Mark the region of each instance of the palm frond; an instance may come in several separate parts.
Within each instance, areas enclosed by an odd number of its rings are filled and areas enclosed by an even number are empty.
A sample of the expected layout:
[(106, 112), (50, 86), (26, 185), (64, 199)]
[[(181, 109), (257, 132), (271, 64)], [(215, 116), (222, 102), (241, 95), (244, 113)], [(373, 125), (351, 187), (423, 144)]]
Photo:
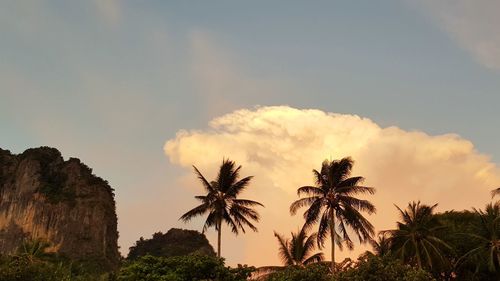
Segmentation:
[(317, 196), (312, 196), (310, 197), (302, 198), (297, 200), (291, 204), (290, 209), (290, 213), (293, 215), (295, 215), (298, 210), (299, 209), (306, 206), (312, 206), (316, 201), (320, 201), (321, 199), (321, 197)]
[(255, 206), (259, 206), (264, 207), (264, 205), (259, 202), (251, 200), (245, 199), (234, 199), (231, 201), (235, 204), (237, 204), (243, 206), (251, 207)]
[(375, 193), (376, 189), (372, 187), (371, 187), (356, 185), (351, 186), (347, 185), (348, 186), (340, 186), (336, 188), (336, 192), (340, 194), (346, 195), (351, 196), (349, 195), (364, 194), (368, 194), (372, 195)]
[(209, 193), (214, 191), (213, 187), (211, 185), (197, 168), (197, 167), (193, 165), (194, 170), (198, 178), (202, 183), (203, 186), (208, 193), (209, 191)]
[(321, 219), (319, 223), (319, 229), (317, 233), (317, 244), (319, 248), (322, 248), (328, 235), (330, 228), (331, 221), (330, 212), (325, 211), (322, 215)]
[(180, 219), (181, 220), (185, 222), (187, 222), (194, 218), (194, 217), (203, 215), (205, 213), (209, 210), (209, 205), (205, 203), (202, 204), (192, 209), (181, 216)]
[[(230, 186), (225, 194), (228, 196), (235, 197), (239, 195), (249, 184), (253, 176), (248, 176), (238, 181)], [(237, 178), (234, 179), (237, 180)]]
[(364, 181), (364, 178), (360, 176), (357, 176), (353, 177), (347, 178), (338, 183), (337, 187), (339, 188), (344, 187), (348, 187), (357, 186)]
[(493, 199), (495, 196), (500, 195), (500, 188), (495, 188), (497, 189), (493, 189), (491, 192), (491, 195)]
[(298, 187), (297, 194), (299, 196), (303, 194), (310, 196), (321, 196), (324, 194), (323, 190), (317, 187), (311, 186), (303, 186), (299, 188)]
[(218, 230), (218, 226), (217, 225), (218, 219), (217, 212), (216, 212), (212, 210), (207, 217), (207, 218), (205, 221), (202, 231), (203, 234), (208, 228), (213, 227), (215, 226), (216, 230)]
[(349, 196), (339, 195), (338, 197), (339, 203), (340, 201), (342, 205), (351, 207), (352, 208), (368, 213), (368, 214), (372, 214), (376, 212), (376, 208), (375, 207), (370, 201), (366, 200), (364, 200)]
[(303, 262), (304, 265), (308, 265), (313, 263), (317, 263), (320, 262), (324, 260), (324, 254), (322, 253), (317, 253), (309, 257), (305, 260)]
[(294, 260), (292, 255), (289, 250), (289, 241), (286, 239), (281, 235), (276, 232), (274, 232), (274, 234), (278, 241), (279, 245), (279, 255), (282, 261), (286, 266), (294, 264)]
[[(227, 193), (232, 186), (233, 186), (236, 181), (236, 180), (235, 176), (239, 176), (238, 175), (237, 171), (235, 174), (235, 167), (234, 169), (235, 164), (234, 162), (228, 159), (224, 159), (222, 165), (220, 166), (216, 181), (217, 181), (220, 188), (221, 192), (226, 193)], [(242, 167), (237, 167), (236, 170), (238, 170)]]

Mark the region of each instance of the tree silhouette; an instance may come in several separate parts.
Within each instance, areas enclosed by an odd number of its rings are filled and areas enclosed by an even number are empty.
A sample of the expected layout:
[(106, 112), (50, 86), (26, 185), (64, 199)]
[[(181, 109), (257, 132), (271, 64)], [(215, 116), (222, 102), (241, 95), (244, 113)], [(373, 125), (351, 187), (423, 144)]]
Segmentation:
[(287, 266), (294, 265), (303, 266), (307, 265), (311, 263), (318, 262), (323, 260), (323, 253), (316, 253), (312, 255), (311, 254), (314, 249), (316, 245), (317, 233), (314, 233), (308, 236), (304, 227), (301, 230), (295, 233), (291, 233), (291, 239), (287, 239), (283, 236), (275, 232), (274, 234), (278, 241), (279, 245), (279, 255), (284, 265)]
[(423, 204), (419, 201), (409, 203), (407, 209), (403, 210), (397, 206), (396, 207), (400, 213), (400, 217), (402, 221), (397, 222), (397, 229), (384, 231), (381, 233), (389, 235), (391, 250), (393, 254), (401, 259), (405, 262), (415, 263), (421, 270), (424, 266), (432, 270), (437, 264), (446, 262), (442, 251), (451, 247), (438, 237), (438, 231), (443, 228), (433, 213), (438, 204), (430, 206)]
[(465, 254), (462, 258), (477, 257), (487, 262), (489, 270), (496, 273), (498, 278), (500, 275), (500, 200), (499, 202), (486, 204), (485, 211), (474, 209), (475, 213), (479, 215), (480, 219), (480, 230), (476, 233), (467, 233), (471, 238), (478, 241), (478, 246)]
[(379, 257), (383, 257), (389, 255), (391, 252), (391, 243), (390, 238), (388, 234), (383, 232), (380, 232), (377, 237), (377, 239), (373, 239), (369, 241), (373, 249), (375, 255)]
[(293, 216), (299, 209), (306, 206), (309, 208), (303, 214), (305, 221), (305, 227), (308, 228), (319, 222), (319, 228), (317, 236), (318, 246), (323, 247), (326, 237), (330, 234), (331, 242), (331, 254), (332, 258), (331, 267), (332, 272), (335, 271), (335, 244), (342, 250), (344, 243), (349, 249), (353, 249), (354, 245), (348, 230), (349, 229), (355, 234), (360, 242), (365, 242), (370, 240), (374, 233), (373, 225), (363, 216), (361, 212), (365, 212), (369, 214), (375, 213), (376, 209), (371, 202), (357, 198), (353, 195), (362, 194), (374, 194), (375, 189), (371, 187), (361, 186), (360, 183), (364, 180), (363, 177), (349, 177), (353, 166), (353, 160), (348, 157), (340, 160), (329, 161), (325, 160), (322, 164), (321, 171), (313, 170), (316, 186), (306, 186), (300, 187), (297, 191), (299, 197), (303, 194), (307, 196), (292, 203), (290, 207), (290, 211)]
[(316, 246), (317, 233), (313, 233), (308, 236), (306, 229), (302, 228), (301, 230), (291, 234), (291, 239), (286, 238), (282, 235), (276, 232), (274, 234), (278, 241), (279, 245), (279, 254), (284, 266), (266, 266), (258, 268), (257, 272), (258, 276), (257, 280), (266, 280), (267, 277), (274, 272), (282, 270), (289, 266), (305, 267), (307, 265), (323, 261), (324, 257), (322, 252), (312, 254)]
[(249, 185), (252, 175), (239, 180), (239, 174), (241, 166), (235, 167), (235, 162), (228, 160), (223, 160), (222, 164), (219, 169), (218, 176), (214, 181), (208, 182), (198, 169), (194, 165), (193, 167), (207, 194), (194, 197), (201, 202), (201, 204), (182, 215), (180, 219), (185, 222), (189, 221), (193, 218), (208, 213), (203, 229), (203, 232), (209, 228), (214, 226), (218, 233), (217, 256), (221, 257), (221, 233), (222, 223), (224, 222), (230, 227), (232, 232), (238, 235), (241, 230), (245, 234), (245, 227), (248, 227), (254, 231), (258, 230), (251, 221), (259, 222), (260, 215), (252, 208), (258, 206), (263, 206), (261, 203), (250, 200), (237, 198)]

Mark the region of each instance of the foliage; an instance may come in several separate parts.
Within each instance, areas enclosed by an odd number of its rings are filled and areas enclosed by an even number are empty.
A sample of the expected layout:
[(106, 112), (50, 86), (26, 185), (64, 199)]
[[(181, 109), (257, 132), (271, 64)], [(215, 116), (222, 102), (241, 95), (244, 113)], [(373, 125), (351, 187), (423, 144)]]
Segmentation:
[(447, 262), (443, 253), (444, 249), (450, 249), (450, 246), (438, 237), (438, 231), (443, 227), (434, 215), (433, 212), (437, 204), (430, 206), (423, 204), (419, 201), (409, 203), (407, 209), (403, 210), (396, 206), (400, 213), (401, 221), (397, 222), (397, 229), (385, 231), (390, 237), (391, 250), (395, 256), (399, 258), (404, 262), (408, 262), (417, 266), (421, 269), (425, 267), (430, 269)]
[(315, 233), (308, 235), (305, 228), (303, 228), (296, 233), (291, 233), (292, 238), (288, 239), (277, 233), (274, 233), (279, 243), (279, 255), (284, 265), (285, 266), (266, 266), (258, 268), (256, 272), (259, 277), (259, 280), (265, 279), (270, 275), (275, 272), (287, 269), (287, 267), (292, 266), (304, 267), (311, 264), (323, 261), (324, 257), (322, 252), (311, 254), (315, 247), (317, 234)]
[(71, 272), (61, 264), (45, 263), (33, 263), (26, 259), (21, 257), (17, 258), (3, 258), (0, 263), (0, 281), (23, 281), (27, 280), (38, 281), (51, 281), (70, 280)]
[(391, 241), (390, 237), (388, 233), (382, 232), (380, 232), (377, 237), (377, 239), (371, 239), (370, 243), (373, 249), (375, 255), (382, 257), (387, 256), (391, 254)]
[(296, 213), (298, 209), (308, 206), (308, 208), (304, 213), (305, 227), (310, 227), (319, 221), (319, 228), (317, 236), (318, 245), (322, 247), (329, 233), (332, 241), (332, 270), (334, 267), (334, 250), (336, 245), (342, 250), (344, 243), (349, 249), (353, 249), (354, 245), (349, 233), (354, 233), (360, 242), (365, 242), (370, 240), (374, 233), (373, 225), (360, 213), (363, 212), (370, 214), (374, 213), (376, 210), (373, 204), (367, 200), (357, 198), (353, 195), (362, 194), (374, 194), (375, 188), (363, 186), (359, 185), (363, 181), (363, 177), (349, 177), (353, 166), (353, 160), (349, 158), (344, 158), (340, 160), (329, 161), (325, 160), (322, 164), (321, 171), (313, 170), (316, 186), (304, 186), (299, 188), (297, 192), (299, 196), (303, 194), (309, 196), (296, 200), (290, 207), (290, 211), (292, 215)]
[(306, 267), (294, 266), (290, 266), (269, 275), (266, 280), (269, 281), (331, 281), (330, 268), (325, 264), (313, 264)]
[(55, 204), (62, 202), (69, 202), (74, 200), (75, 194), (74, 190), (66, 186), (67, 179), (67, 175), (58, 167), (64, 162), (61, 153), (57, 149), (48, 147), (41, 147), (39, 148), (26, 149), (21, 155), (21, 160), (30, 159), (37, 161), (39, 165), (40, 185), (38, 192), (44, 195), (50, 203)]
[(53, 253), (47, 251), (51, 244), (39, 239), (24, 241), (14, 255), (5, 256), (0, 259), (0, 281), (25, 281), (29, 280), (34, 281), (84, 281), (91, 280), (110, 281), (114, 280), (114, 274), (111, 272), (106, 273), (94, 266), (92, 261), (88, 262), (82, 261), (72, 261)]
[(193, 254), (200, 254), (212, 256), (215, 256), (215, 252), (205, 236), (205, 235), (193, 230), (171, 229), (166, 233), (164, 234), (160, 232), (154, 233), (151, 239), (144, 239), (141, 237), (130, 249), (127, 259), (135, 259), (141, 256), (147, 255), (160, 256), (166, 257)]
[(485, 260), (476, 255), (465, 255), (480, 245), (481, 241), (473, 236), (481, 232), (481, 221), (479, 216), (476, 212), (466, 211), (448, 211), (440, 214), (436, 214), (437, 218), (444, 227), (438, 234), (441, 239), (451, 247), (451, 250), (445, 252), (445, 256), (449, 262), (449, 267), (442, 267), (438, 270), (437, 268), (433, 270), (434, 275), (439, 279), (446, 280), (465, 280), (469, 281), (476, 280), (497, 280), (495, 275), (489, 271)]
[(45, 184), (40, 187), (38, 191), (39, 192), (45, 195), (49, 202), (53, 204), (56, 204), (62, 202), (72, 202), (75, 198), (75, 191), (70, 189), (66, 189), (58, 185), (54, 184)]
[(460, 263), (469, 261), (475, 264), (475, 271), (472, 276), (476, 279), (479, 274), (483, 275), (481, 280), (488, 280), (484, 277), (490, 274), (487, 278), (494, 281), (493, 277), (495, 274), (497, 279), (500, 278), (500, 200), (499, 202), (487, 204), (484, 211), (475, 209), (474, 212), (478, 219), (473, 230), (463, 234), (474, 243), (473, 244), (469, 244), (472, 249), (465, 253), (459, 260)]
[(315, 247), (317, 236), (316, 232), (308, 236), (305, 228), (303, 228), (296, 233), (291, 233), (292, 239), (286, 239), (281, 235), (275, 232), (275, 236), (279, 243), (279, 254), (285, 266), (296, 265), (302, 266), (307, 265), (313, 263), (322, 261), (324, 258), (322, 253), (311, 254)]
[(371, 254), (367, 254), (360, 257), (353, 267), (338, 273), (335, 279), (337, 281), (430, 281), (435, 280), (431, 275), (423, 270), (414, 268), (390, 257), (378, 257)]
[(30, 263), (34, 263), (52, 259), (55, 255), (46, 251), (50, 247), (50, 243), (47, 242), (41, 239), (34, 239), (32, 240), (28, 240), (23, 242), (18, 248), (16, 254), (17, 257)]
[(32, 260), (24, 255), (21, 256), (8, 256), (0, 259), (0, 281), (79, 281), (97, 280), (98, 281), (110, 281), (114, 280), (114, 273), (104, 273), (92, 270), (91, 268), (87, 268), (85, 264), (77, 262), (72, 262), (62, 258), (58, 258), (54, 256), (47, 260)]
[(193, 281), (200, 280), (237, 281), (242, 281), (247, 279), (250, 275), (254, 268), (243, 266), (233, 269), (224, 266), (223, 260), (218, 258), (198, 255), (193, 255), (174, 257), (156, 257), (148, 255), (128, 263), (124, 266), (119, 273), (118, 280), (123, 281), (182, 281), (189, 280)]
[(206, 195), (196, 196), (194, 197), (202, 203), (180, 217), (185, 222), (189, 221), (193, 218), (208, 213), (203, 229), (203, 232), (210, 227), (214, 227), (218, 232), (218, 245), (217, 254), (220, 258), (220, 241), (222, 222), (224, 222), (230, 227), (232, 232), (236, 234), (240, 231), (245, 232), (245, 225), (254, 231), (258, 230), (251, 221), (259, 221), (260, 216), (252, 207), (259, 206), (264, 206), (260, 203), (255, 201), (244, 199), (239, 199), (238, 195), (247, 188), (252, 178), (251, 176), (239, 180), (239, 174), (241, 166), (235, 167), (235, 162), (228, 160), (223, 160), (217, 177), (215, 181), (209, 182), (206, 179), (194, 165), (193, 167), (206, 192)]

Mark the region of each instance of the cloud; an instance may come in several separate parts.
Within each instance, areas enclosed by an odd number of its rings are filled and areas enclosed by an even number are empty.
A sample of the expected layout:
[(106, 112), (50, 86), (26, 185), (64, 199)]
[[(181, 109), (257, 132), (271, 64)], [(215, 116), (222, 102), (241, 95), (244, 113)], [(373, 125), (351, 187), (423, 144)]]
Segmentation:
[(440, 1), (430, 0), (424, 0), (422, 8), (441, 24), (442, 28), (448, 32), (462, 47), (470, 52), (478, 62), (487, 67), (496, 70), (500, 69), (500, 34), (497, 29), (500, 25), (500, 1), (482, 0), (477, 0), (473, 1), (467, 0), (444, 0)]
[[(255, 175), (254, 182), (244, 196), (261, 202), (267, 207), (260, 210), (263, 219), (259, 224), (259, 233), (248, 233), (236, 238), (228, 232), (223, 233), (223, 255), (227, 257), (230, 263), (243, 262), (255, 265), (278, 264), (277, 244), (272, 234), (273, 229), (284, 234), (295, 230), (303, 223), (300, 215), (291, 217), (288, 212), (289, 204), (297, 198), (296, 190), (299, 186), (313, 184), (311, 169), (318, 169), (325, 158), (334, 159), (350, 156), (356, 161), (353, 174), (366, 177), (365, 185), (377, 187), (376, 195), (369, 197), (377, 207), (378, 213), (370, 218), (378, 230), (394, 227), (397, 216), (393, 203), (404, 207), (410, 200), (419, 200), (431, 204), (438, 202), (440, 210), (455, 209), (468, 209), (473, 206), (480, 207), (490, 200), (489, 190), (500, 183), (500, 172), (488, 157), (476, 151), (472, 143), (453, 134), (432, 136), (416, 131), (406, 131), (396, 127), (382, 128), (369, 119), (353, 115), (329, 113), (312, 109), (297, 109), (285, 106), (239, 110), (212, 120), (209, 129), (177, 132), (176, 137), (167, 141), (163, 149), (171, 162), (186, 168), (186, 174), (179, 177), (193, 179), (184, 183), (184, 187), (193, 194), (203, 192), (190, 170), (190, 165), (194, 164), (209, 178), (214, 178), (223, 157), (228, 157), (243, 166), (243, 175)], [(363, 251), (364, 247), (357, 247), (354, 252), (345, 251), (338, 257), (355, 256)], [(194, 200), (184, 208), (184, 212), (196, 204)], [(212, 230), (210, 240), (215, 241)], [(201, 221), (194, 223), (200, 225)]]
[(246, 68), (239, 63), (238, 56), (228, 49), (216, 43), (220, 40), (213, 34), (204, 30), (194, 30), (189, 34), (190, 52), (190, 68), (196, 92), (207, 108), (209, 116), (216, 116), (242, 106), (244, 104), (249, 104), (248, 100), (267, 99), (274, 97), (279, 93), (283, 93), (287, 91), (285, 83), (276, 78), (264, 77), (254, 73), (249, 73)]

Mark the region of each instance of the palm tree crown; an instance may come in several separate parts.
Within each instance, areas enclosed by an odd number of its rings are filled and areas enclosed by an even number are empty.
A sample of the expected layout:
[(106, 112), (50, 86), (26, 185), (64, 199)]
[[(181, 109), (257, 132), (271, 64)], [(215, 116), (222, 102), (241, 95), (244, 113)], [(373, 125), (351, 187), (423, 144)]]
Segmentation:
[(316, 245), (317, 232), (308, 236), (305, 228), (303, 228), (296, 233), (291, 233), (291, 239), (286, 239), (281, 235), (275, 232), (275, 236), (279, 243), (279, 255), (285, 266), (297, 265), (298, 266), (304, 266), (313, 263), (322, 261), (324, 257), (322, 253), (316, 253), (311, 255)]
[(279, 245), (279, 255), (284, 265), (285, 266), (266, 266), (258, 268), (254, 274), (254, 280), (267, 280), (274, 273), (285, 269), (290, 266), (304, 267), (310, 264), (320, 262), (324, 259), (323, 253), (319, 252), (319, 253), (312, 254), (316, 246), (316, 241), (317, 235), (315, 232), (308, 236), (306, 229), (302, 228), (301, 230), (295, 233), (291, 233), (291, 239), (286, 238), (274, 231), (274, 234), (278, 241)]
[(488, 267), (490, 271), (495, 272), (500, 275), (500, 200), (499, 202), (487, 204), (484, 211), (475, 209), (473, 210), (480, 216), (480, 231), (476, 234), (468, 234), (474, 239), (478, 240), (478, 246), (463, 256), (466, 257), (476, 257), (482, 259), (487, 259)]
[(370, 243), (376, 256), (383, 257), (391, 254), (391, 242), (390, 238), (388, 234), (381, 231), (378, 235), (376, 240), (374, 239), (370, 241)]
[(371, 187), (361, 186), (360, 183), (364, 180), (361, 176), (353, 177), (349, 177), (353, 166), (353, 160), (350, 158), (342, 158), (344, 159), (331, 161), (325, 160), (322, 164), (321, 171), (313, 170), (316, 186), (301, 186), (297, 192), (299, 196), (304, 195), (308, 196), (291, 203), (290, 211), (293, 216), (301, 207), (309, 207), (303, 214), (306, 228), (310, 227), (319, 222), (319, 228), (317, 236), (318, 246), (323, 247), (327, 236), (330, 235), (332, 242), (332, 271), (334, 270), (335, 254), (335, 244), (342, 250), (344, 243), (349, 249), (353, 248), (354, 244), (349, 234), (348, 228), (355, 234), (360, 242), (365, 242), (370, 240), (374, 233), (374, 226), (363, 216), (361, 212), (365, 212), (369, 214), (375, 213), (376, 209), (371, 202), (357, 198), (353, 195), (369, 193), (374, 195), (375, 189)]
[(443, 228), (433, 213), (438, 204), (430, 206), (423, 204), (419, 201), (409, 203), (407, 209), (403, 210), (397, 206), (402, 221), (397, 222), (397, 229), (393, 230), (383, 231), (382, 233), (389, 235), (391, 249), (394, 254), (406, 262), (416, 263), (419, 268), (427, 267), (432, 269), (435, 264), (445, 262), (442, 251), (451, 247), (437, 236), (438, 230)]
[(34, 239), (32, 240), (26, 240), (18, 247), (17, 252), (17, 256), (26, 259), (30, 263), (40, 262), (44, 260), (48, 259), (54, 256), (54, 253), (47, 252), (49, 247), (50, 249), (50, 244), (42, 239)]
[(238, 198), (241, 192), (247, 188), (252, 178), (251, 176), (239, 179), (239, 174), (241, 166), (235, 167), (235, 162), (228, 160), (223, 160), (218, 173), (216, 180), (209, 182), (194, 165), (193, 167), (207, 194), (194, 197), (202, 203), (180, 217), (181, 221), (188, 222), (193, 218), (208, 213), (208, 215), (204, 223), (203, 232), (210, 227), (214, 227), (218, 233), (218, 255), (220, 258), (220, 247), (222, 222), (224, 222), (230, 227), (232, 232), (238, 235), (241, 230), (245, 234), (245, 227), (248, 227), (254, 231), (258, 231), (252, 221), (258, 222), (260, 217), (258, 213), (252, 208), (255, 206), (263, 206), (260, 202)]

